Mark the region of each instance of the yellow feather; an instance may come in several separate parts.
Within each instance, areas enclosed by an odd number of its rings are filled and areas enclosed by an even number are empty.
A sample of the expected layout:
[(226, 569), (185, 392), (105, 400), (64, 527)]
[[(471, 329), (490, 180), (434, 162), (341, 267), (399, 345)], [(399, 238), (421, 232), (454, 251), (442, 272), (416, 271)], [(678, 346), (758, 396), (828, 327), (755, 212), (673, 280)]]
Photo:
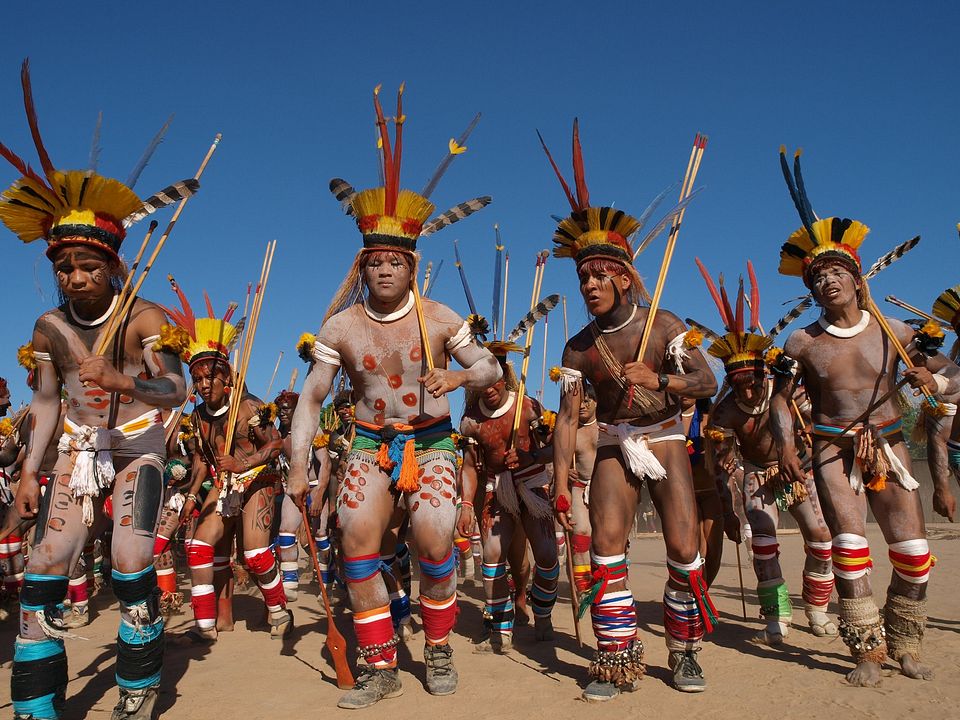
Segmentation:
[(455, 139), (451, 138), (448, 146), (450, 155), (458, 155), (466, 152), (467, 148), (466, 146), (462, 146), (457, 143)]

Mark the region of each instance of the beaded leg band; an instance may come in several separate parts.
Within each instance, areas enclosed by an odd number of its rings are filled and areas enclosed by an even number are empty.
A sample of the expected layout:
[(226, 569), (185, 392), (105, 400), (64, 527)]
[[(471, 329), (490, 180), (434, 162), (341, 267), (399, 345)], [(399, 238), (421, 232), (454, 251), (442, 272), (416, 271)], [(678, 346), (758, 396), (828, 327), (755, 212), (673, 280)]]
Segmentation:
[(382, 655), (387, 651), (391, 650), (398, 645), (400, 639), (398, 635), (394, 634), (388, 641), (381, 643), (363, 646), (358, 648), (357, 652), (358, 656), (365, 659)]
[(926, 622), (926, 600), (915, 600), (896, 594), (888, 592), (886, 604), (884, 608), (884, 621), (888, 651), (891, 658), (898, 661), (906, 654), (912, 655), (914, 659), (920, 660), (921, 644)]
[(610, 682), (617, 685), (628, 684), (640, 679), (645, 674), (646, 668), (643, 662), (644, 647), (641, 639), (635, 639), (627, 648), (617, 651), (609, 651), (597, 650), (588, 670), (589, 677), (604, 682)]
[(843, 642), (850, 648), (854, 661), (858, 664), (865, 662), (883, 663), (887, 656), (886, 631), (880, 620), (879, 612), (871, 598), (840, 598), (840, 619), (839, 634)]

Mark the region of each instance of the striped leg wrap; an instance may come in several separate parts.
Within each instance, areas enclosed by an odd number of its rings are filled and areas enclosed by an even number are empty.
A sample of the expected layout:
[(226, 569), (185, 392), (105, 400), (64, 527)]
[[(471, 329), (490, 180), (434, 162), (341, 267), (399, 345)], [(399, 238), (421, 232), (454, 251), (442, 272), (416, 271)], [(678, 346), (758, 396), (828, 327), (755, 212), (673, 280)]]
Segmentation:
[(423, 556), (418, 557), (421, 576), (429, 578), (438, 583), (448, 579), (453, 575), (456, 565), (456, 560), (452, 548), (441, 560), (432, 560)]
[(789, 624), (792, 618), (792, 605), (787, 586), (782, 577), (757, 583), (757, 591), (763, 617), (768, 621), (775, 620)]
[(447, 642), (449, 634), (454, 626), (458, 612), (457, 596), (454, 592), (450, 597), (440, 600), (435, 600), (421, 595), (419, 600), (426, 644), (431, 645), (441, 645)]
[(846, 580), (856, 580), (868, 574), (873, 565), (870, 555), (868, 543), (865, 537), (849, 533), (842, 533), (833, 538), (832, 545), (832, 555), (834, 574), (839, 578)]
[(502, 597), (493, 597), (495, 582), (504, 580), (506, 576), (506, 562), (500, 563), (482, 563), (482, 571), (486, 592), (486, 598), (484, 608), (484, 622), (491, 631), (512, 635), (515, 614), (512, 594)]
[(325, 535), (317, 535), (315, 538), (318, 556), (318, 562), (321, 576), (321, 580), (325, 585), (330, 583), (330, 571), (329, 569), (331, 544), (329, 538)]
[(921, 538), (892, 543), (888, 547), (888, 554), (895, 573), (902, 579), (911, 584), (922, 584), (928, 581), (931, 567), (935, 564), (935, 559), (930, 553), (927, 540)]
[[(700, 616), (698, 624), (702, 624), (702, 629), (699, 630), (701, 638), (704, 630), (708, 633), (713, 631), (714, 627), (718, 624), (718, 614), (709, 595), (707, 586), (702, 574), (703, 561), (698, 552), (693, 562), (686, 564), (667, 558), (668, 577), (676, 584), (687, 584)], [(697, 630), (691, 626), (691, 631), (684, 634), (692, 638), (696, 634)]]
[(823, 574), (808, 572), (803, 573), (802, 595), (804, 603), (809, 606), (826, 611), (835, 585), (835, 579), (833, 573)]
[(299, 549), (295, 534), (281, 532), (278, 537), (277, 544), (277, 550), (280, 561), (280, 567), (283, 587), (287, 590), (297, 591), (299, 584), (299, 568), (298, 563)]
[(358, 654), (365, 659), (368, 664), (380, 668), (396, 668), (397, 660), (396, 644), (398, 639), (393, 630), (389, 606), (385, 605), (368, 610), (355, 612), (353, 622), (358, 645)]
[(538, 617), (549, 617), (556, 602), (559, 573), (559, 564), (555, 563), (552, 567), (546, 569), (537, 564), (531, 592), (534, 615)]
[(156, 573), (152, 565), (137, 572), (125, 573), (112, 569), (112, 583), (114, 591), (121, 605), (121, 619), (117, 641), (116, 679), (119, 686), (129, 690), (136, 690), (159, 685), (163, 661), (164, 637), (164, 621), (159, 611), (159, 595)]
[(775, 536), (759, 535), (753, 535), (752, 542), (752, 549), (755, 561), (770, 561), (779, 558), (779, 544)]
[(277, 571), (274, 553), (270, 547), (266, 547), (243, 551), (246, 564), (254, 576), (264, 598), (268, 611), (272, 614), (276, 614), (286, 607), (286, 598), (280, 575)]
[(15, 644), (13, 665), (11, 677), (11, 696), (14, 712), (17, 716), (41, 718), (59, 718), (62, 712), (68, 676), (67, 663), (63, 639), (48, 638), (33, 640), (17, 637)]
[(208, 630), (214, 628), (216, 624), (217, 606), (217, 601), (212, 584), (199, 584), (193, 586), (191, 590), (191, 605), (197, 627), (202, 630)]
[(79, 577), (71, 578), (68, 583), (68, 589), (67, 596), (73, 606), (82, 607), (88, 604), (89, 599), (87, 578), (85, 573), (81, 573)]

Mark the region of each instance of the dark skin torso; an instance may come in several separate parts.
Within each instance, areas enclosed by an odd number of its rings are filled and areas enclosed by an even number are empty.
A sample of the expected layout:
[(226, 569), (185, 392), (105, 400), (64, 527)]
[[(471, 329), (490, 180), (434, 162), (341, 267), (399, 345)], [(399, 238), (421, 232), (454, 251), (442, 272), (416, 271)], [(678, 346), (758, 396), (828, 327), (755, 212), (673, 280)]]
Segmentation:
[[(482, 456), (481, 462), (490, 474), (497, 474), (507, 469), (504, 463), (504, 457), (510, 445), (514, 420), (514, 407), (499, 418), (487, 418), (476, 405), (467, 412), (461, 425), (463, 435), (476, 439)], [(522, 416), (514, 447), (523, 453), (529, 453), (532, 446), (535, 450), (538, 446), (530, 430), (530, 423), (540, 417), (542, 411), (538, 403), (530, 397), (524, 397)]]

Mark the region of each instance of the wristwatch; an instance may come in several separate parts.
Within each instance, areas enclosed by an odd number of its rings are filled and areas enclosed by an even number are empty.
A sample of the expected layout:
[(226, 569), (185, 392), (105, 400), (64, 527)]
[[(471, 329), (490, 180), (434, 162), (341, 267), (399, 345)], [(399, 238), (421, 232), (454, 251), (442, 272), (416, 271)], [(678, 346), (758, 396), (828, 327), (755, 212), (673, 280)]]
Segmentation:
[(669, 376), (661, 372), (658, 376), (658, 391), (662, 392), (667, 388), (669, 381)]

